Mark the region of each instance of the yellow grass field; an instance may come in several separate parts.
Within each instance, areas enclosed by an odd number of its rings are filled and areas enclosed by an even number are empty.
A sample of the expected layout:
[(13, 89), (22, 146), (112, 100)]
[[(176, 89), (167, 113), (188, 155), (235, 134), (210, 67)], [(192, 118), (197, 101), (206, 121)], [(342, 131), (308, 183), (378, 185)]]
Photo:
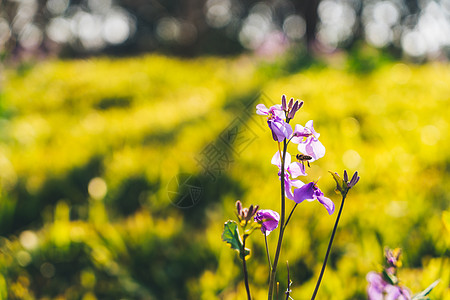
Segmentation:
[[(234, 202), (239, 199), (247, 206), (251, 204), (279, 211), (279, 182), (276, 167), (269, 163), (277, 148), (263, 117), (254, 114), (257, 103), (279, 104), (282, 94), (305, 102), (291, 124), (303, 124), (314, 119), (314, 126), (326, 148), (326, 155), (312, 164), (305, 182), (316, 180), (324, 193), (339, 206), (340, 198), (334, 191), (334, 181), (328, 172), (358, 171), (362, 179), (348, 195), (318, 299), (366, 299), (367, 272), (381, 270), (384, 246), (403, 248), (403, 266), (399, 272), (400, 282), (416, 294), (440, 277), (440, 282), (430, 295), (431, 299), (450, 299), (450, 144), (449, 140), (450, 92), (450, 66), (446, 64), (409, 65), (401, 63), (387, 63), (364, 75), (336, 67), (314, 67), (294, 72), (246, 57), (224, 59), (212, 57), (187, 60), (157, 56), (145, 56), (137, 58), (76, 60), (43, 62), (28, 68), (3, 70), (0, 87), (0, 299), (245, 299), (240, 259), (221, 239), (223, 223), (229, 219), (236, 219)], [(318, 275), (336, 214), (330, 216), (318, 202), (304, 202), (298, 206), (286, 230), (278, 276), (284, 294), (286, 275), (285, 261), (289, 260), (294, 300), (310, 299)], [(263, 235), (256, 231), (250, 238), (251, 257), (248, 262), (253, 299), (265, 299), (268, 274)], [(276, 233), (268, 236), (272, 254), (276, 245)], [(289, 151), (295, 156), (296, 147), (290, 144)], [(295, 204), (288, 199), (288, 210)]]

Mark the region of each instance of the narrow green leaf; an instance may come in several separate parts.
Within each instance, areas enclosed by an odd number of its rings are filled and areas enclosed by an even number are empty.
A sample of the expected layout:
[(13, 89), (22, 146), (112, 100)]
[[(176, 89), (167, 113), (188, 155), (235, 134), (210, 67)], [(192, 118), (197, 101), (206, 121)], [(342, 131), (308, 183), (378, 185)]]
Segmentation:
[[(242, 251), (243, 245), (239, 232), (237, 223), (234, 221), (230, 220), (226, 222), (225, 221), (224, 228), (222, 235), (222, 240), (229, 244), (231, 248), (239, 252), (241, 259), (244, 257)], [(244, 252), (246, 257), (250, 254), (250, 250), (246, 248)]]
[(440, 279), (438, 279), (429, 286), (423, 291), (413, 296), (412, 300), (428, 299), (430, 298), (426, 297), (440, 281)]
[(394, 274), (390, 274), (384, 270), (382, 271), (383, 279), (386, 281), (390, 284), (394, 285), (398, 284), (398, 279)]

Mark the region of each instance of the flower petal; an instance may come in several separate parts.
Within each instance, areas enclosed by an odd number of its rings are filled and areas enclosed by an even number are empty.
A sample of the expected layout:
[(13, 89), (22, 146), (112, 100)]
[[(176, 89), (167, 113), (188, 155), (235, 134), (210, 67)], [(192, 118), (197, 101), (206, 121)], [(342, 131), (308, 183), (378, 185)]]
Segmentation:
[(275, 230), (278, 227), (279, 219), (280, 218), (278, 213), (274, 211), (267, 209), (263, 209), (265, 210), (258, 210), (254, 218), (255, 222), (263, 222), (261, 227), (261, 231), (266, 235), (269, 235), (271, 231)]
[[(281, 152), (277, 151), (272, 158), (271, 163), (276, 166), (278, 166), (281, 170), (281, 164), (280, 153)], [(290, 156), (289, 152), (286, 152), (285, 162), (285, 166), (289, 166), (289, 165), (291, 161), (291, 154)]]
[(306, 176), (305, 168), (304, 164), (297, 162), (293, 162), (288, 166), (288, 170), (292, 177), (293, 178), (295, 178), (299, 176)]
[(269, 109), (263, 104), (258, 104), (256, 107), (256, 113), (259, 115), (268, 115), (269, 113)]
[(282, 124), (281, 124), (273, 119), (269, 119), (267, 122), (270, 129), (272, 133), (273, 139), (276, 141), (281, 142), (283, 141), (285, 137), (282, 128)]
[(269, 110), (270, 113), (275, 116), (284, 120), (285, 118), (285, 114), (284, 110), (283, 110), (281, 105), (277, 104), (278, 105), (273, 105)]
[(314, 182), (309, 182), (311, 183), (306, 184), (299, 188), (294, 190), (294, 200), (296, 203), (300, 203), (304, 201), (305, 200), (311, 199), (314, 200), (314, 184), (315, 186)]
[(369, 283), (369, 285), (367, 289), (368, 297), (369, 300), (383, 300), (383, 292), (386, 285), (386, 284), (382, 278), (381, 275), (375, 272), (369, 272), (366, 277), (366, 279)]
[(305, 125), (306, 128), (310, 131), (313, 136), (317, 139), (319, 138), (320, 134), (315, 131), (313, 125), (313, 120), (309, 120)]
[(318, 196), (317, 199), (327, 210), (330, 216), (331, 215), (334, 213), (335, 207), (335, 206), (332, 200), (324, 196)]
[(276, 117), (273, 118), (269, 120), (268, 121), (269, 127), (272, 131), (272, 134), (275, 141), (282, 142), (285, 138), (289, 139), (292, 134), (292, 128), (290, 125), (280, 118)]
[(306, 142), (307, 143), (302, 143), (298, 144), (298, 148), (299, 152), (303, 153), (303, 154), (311, 156), (313, 158), (308, 162), (312, 162), (324, 156), (325, 154), (325, 148), (321, 142), (311, 137), (309, 137)]

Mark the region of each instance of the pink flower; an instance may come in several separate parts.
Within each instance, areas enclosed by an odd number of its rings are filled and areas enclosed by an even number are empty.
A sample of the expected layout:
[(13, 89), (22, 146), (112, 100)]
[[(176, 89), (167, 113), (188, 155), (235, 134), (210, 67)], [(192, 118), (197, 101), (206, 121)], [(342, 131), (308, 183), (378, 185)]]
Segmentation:
[(317, 200), (325, 207), (330, 215), (335, 211), (335, 206), (331, 199), (325, 197), (323, 193), (317, 186), (315, 182), (311, 182), (306, 184), (299, 188), (294, 190), (294, 199), (293, 199), (296, 203), (300, 203), (304, 201), (304, 200), (311, 201)]
[(410, 292), (407, 288), (394, 285), (390, 284), (384, 280), (381, 274), (374, 272), (369, 272), (366, 277), (369, 284), (367, 291), (369, 300), (410, 300), (411, 296)]
[[(300, 180), (292, 180), (300, 176), (304, 176), (308, 175), (304, 171), (304, 167), (301, 163), (295, 162), (291, 163), (291, 155), (288, 153), (286, 153), (285, 164), (285, 194), (288, 199), (294, 200), (294, 195), (292, 192), (292, 188), (298, 188), (303, 186), (305, 184)], [(278, 166), (280, 179), (281, 181), (281, 162), (280, 153), (276, 152), (273, 157), (271, 161), (272, 164)]]
[(271, 116), (271, 115), (276, 116), (282, 119), (285, 119), (285, 113), (281, 106), (282, 105), (274, 105), (269, 108), (269, 109), (263, 104), (258, 104), (256, 107), (256, 112), (258, 115), (262, 115)]
[(269, 235), (271, 231), (275, 230), (278, 226), (279, 220), (279, 214), (277, 212), (270, 210), (267, 209), (263, 210), (258, 210), (255, 216), (254, 215), (254, 220), (259, 223), (262, 223), (261, 228), (262, 233), (266, 235)]
[(320, 134), (315, 131), (313, 125), (313, 120), (309, 120), (305, 125), (305, 127), (297, 124), (293, 133), (292, 142), (298, 144), (298, 150), (303, 154), (311, 156), (312, 158), (310, 162), (317, 160), (325, 155), (325, 148), (319, 140)]
[(273, 139), (276, 141), (281, 142), (285, 139), (290, 138), (293, 132), (291, 127), (285, 120), (285, 112), (280, 105), (274, 105), (269, 109), (263, 104), (258, 104), (256, 107), (257, 111), (255, 112), (259, 115), (267, 115), (268, 117), (267, 121), (268, 125), (271, 130)]

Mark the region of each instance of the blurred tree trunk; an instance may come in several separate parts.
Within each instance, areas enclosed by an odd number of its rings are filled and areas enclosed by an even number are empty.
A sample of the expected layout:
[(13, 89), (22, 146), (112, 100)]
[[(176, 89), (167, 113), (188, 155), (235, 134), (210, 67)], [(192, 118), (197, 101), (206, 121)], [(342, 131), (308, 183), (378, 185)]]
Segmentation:
[(305, 19), (306, 25), (306, 30), (305, 37), (306, 39), (308, 52), (314, 52), (314, 45), (316, 41), (316, 37), (317, 25), (319, 21), (318, 12), (317, 10), (320, 2), (320, 0), (307, 0), (305, 1), (301, 1), (295, 2), (296, 11), (301, 13)]

